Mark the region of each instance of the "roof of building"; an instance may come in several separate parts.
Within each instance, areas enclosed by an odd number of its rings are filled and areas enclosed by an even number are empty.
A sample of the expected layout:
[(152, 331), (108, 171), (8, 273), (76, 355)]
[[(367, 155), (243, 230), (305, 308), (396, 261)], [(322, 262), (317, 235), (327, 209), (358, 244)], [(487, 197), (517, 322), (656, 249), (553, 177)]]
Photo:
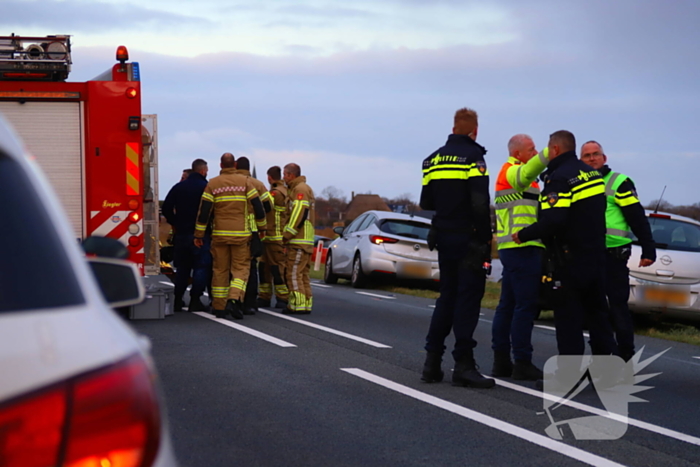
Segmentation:
[(386, 203), (382, 200), (380, 196), (375, 194), (359, 194), (354, 196), (348, 205), (345, 211), (345, 216), (344, 216), (346, 223), (352, 222), (352, 221), (363, 213), (370, 210), (385, 211), (390, 211), (390, 210)]

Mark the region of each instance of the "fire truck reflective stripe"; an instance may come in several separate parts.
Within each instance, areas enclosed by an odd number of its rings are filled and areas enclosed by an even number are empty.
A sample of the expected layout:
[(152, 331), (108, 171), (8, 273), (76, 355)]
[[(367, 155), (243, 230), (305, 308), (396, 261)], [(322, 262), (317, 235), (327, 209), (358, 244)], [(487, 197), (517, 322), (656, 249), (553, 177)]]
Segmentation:
[(108, 236), (118, 226), (128, 219), (127, 217), (131, 211), (114, 211), (110, 214), (103, 211), (101, 211), (102, 214), (106, 214), (109, 216), (102, 224), (95, 228), (90, 232), (91, 235)]
[(139, 166), (138, 143), (132, 142), (130, 143), (126, 143), (126, 187), (127, 195), (140, 195), (140, 173)]

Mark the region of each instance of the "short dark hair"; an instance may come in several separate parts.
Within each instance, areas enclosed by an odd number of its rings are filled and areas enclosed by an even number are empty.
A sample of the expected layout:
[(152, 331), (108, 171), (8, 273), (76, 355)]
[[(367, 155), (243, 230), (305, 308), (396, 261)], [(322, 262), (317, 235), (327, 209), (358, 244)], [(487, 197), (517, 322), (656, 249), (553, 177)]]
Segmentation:
[(188, 176), (192, 171), (192, 169), (190, 168), (186, 168), (188, 169), (183, 169), (183, 173), (187, 174)]
[(240, 170), (250, 170), (250, 163), (248, 158), (246, 157), (239, 157), (236, 162), (236, 168)]
[(563, 152), (574, 151), (576, 150), (576, 145), (575, 136), (570, 131), (564, 130), (560, 130), (555, 132), (550, 135), (550, 141), (554, 142), (560, 146)]
[(454, 117), (454, 128), (456, 134), (467, 135), (471, 134), (478, 126), (478, 115), (475, 110), (465, 107), (456, 111)]
[(229, 153), (224, 153), (221, 157), (221, 167), (224, 168), (231, 168), (235, 167), (235, 158), (233, 154)]
[(296, 177), (302, 176), (301, 175), (301, 170), (299, 165), (295, 163), (290, 163), (286, 165), (285, 164), (284, 171), (291, 174)]
[(206, 167), (208, 165), (206, 161), (202, 159), (195, 159), (192, 163), (192, 167), (191, 171), (198, 172), (202, 169)]
[(270, 167), (267, 171), (267, 175), (271, 177), (272, 179), (276, 181), (281, 180), (282, 177), (281, 172), (281, 168), (278, 166), (272, 166), (274, 167)]

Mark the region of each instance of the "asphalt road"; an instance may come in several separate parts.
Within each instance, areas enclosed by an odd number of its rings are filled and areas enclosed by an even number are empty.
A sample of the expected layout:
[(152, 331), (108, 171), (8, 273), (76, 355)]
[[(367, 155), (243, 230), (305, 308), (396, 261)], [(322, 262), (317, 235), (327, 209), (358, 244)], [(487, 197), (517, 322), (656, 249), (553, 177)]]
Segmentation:
[[(313, 314), (287, 317), (269, 309), (239, 321), (215, 319), (209, 314), (178, 313), (163, 320), (131, 322), (136, 329), (150, 338), (167, 403), (174, 445), (181, 466), (296, 466), (587, 465), (681, 466), (700, 464), (699, 384), (700, 378), (700, 347), (638, 336), (637, 348), (645, 347), (642, 359), (671, 348), (643, 372), (662, 373), (643, 384), (653, 388), (635, 395), (649, 402), (629, 403), (628, 431), (618, 440), (576, 440), (569, 431), (560, 442), (544, 433), (551, 420), (543, 413), (543, 399), (532, 383), (501, 379), (493, 390), (454, 387), (449, 383), (452, 360), (446, 353), (446, 382), (435, 384), (421, 383), (420, 372), (425, 355), (422, 349), (434, 301), (382, 292), (355, 290), (346, 285), (316, 284)], [(561, 407), (557, 412), (558, 420), (599, 414), (602, 406), (596, 392), (588, 389), (575, 397), (576, 407)], [(489, 374), (492, 362), (490, 347), (491, 310), (485, 310), (476, 332), (476, 358), (484, 373)], [(544, 321), (533, 330), (534, 360), (541, 367), (556, 351), (554, 332)]]

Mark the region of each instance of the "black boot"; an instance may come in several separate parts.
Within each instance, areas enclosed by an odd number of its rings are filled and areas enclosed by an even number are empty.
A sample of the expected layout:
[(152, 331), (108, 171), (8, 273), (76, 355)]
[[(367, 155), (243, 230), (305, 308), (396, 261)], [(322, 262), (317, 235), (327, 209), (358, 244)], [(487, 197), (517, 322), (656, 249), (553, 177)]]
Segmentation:
[(257, 307), (270, 307), (271, 305), (271, 301), (270, 299), (266, 299), (258, 298), (257, 301)]
[(444, 373), (441, 368), (442, 355), (436, 353), (432, 353), (428, 352), (426, 358), (423, 369), (421, 380), (427, 383), (439, 382), (443, 381)]
[(286, 309), (288, 306), (288, 302), (283, 300), (277, 299), (276, 301), (275, 308), (280, 309)]
[(491, 388), (495, 386), (495, 381), (489, 378), (485, 378), (478, 370), (477, 366), (472, 356), (468, 355), (459, 359), (455, 363), (452, 380), (453, 386), (461, 386), (477, 388)]
[(543, 372), (528, 360), (516, 360), (513, 367), (512, 376), (513, 380), (535, 381), (543, 379)]
[(241, 308), (241, 303), (238, 301), (232, 299), (228, 299), (226, 305), (225, 312), (230, 313), (233, 318), (239, 320), (244, 318)]
[(213, 312), (216, 318), (225, 318), (227, 315), (228, 314), (226, 310), (220, 310), (212, 309)]
[(175, 296), (174, 300), (173, 309), (174, 312), (181, 312), (183, 311), (184, 303), (182, 296)]
[(513, 364), (511, 361), (509, 352), (504, 352), (494, 351), (494, 361), (491, 376), (496, 377), (510, 377), (513, 373)]
[(205, 307), (202, 303), (200, 299), (200, 297), (191, 297), (188, 309), (189, 312), (202, 311), (206, 311)]
[(257, 307), (250, 304), (243, 304), (242, 309), (244, 315), (255, 315), (256, 311), (257, 311)]

